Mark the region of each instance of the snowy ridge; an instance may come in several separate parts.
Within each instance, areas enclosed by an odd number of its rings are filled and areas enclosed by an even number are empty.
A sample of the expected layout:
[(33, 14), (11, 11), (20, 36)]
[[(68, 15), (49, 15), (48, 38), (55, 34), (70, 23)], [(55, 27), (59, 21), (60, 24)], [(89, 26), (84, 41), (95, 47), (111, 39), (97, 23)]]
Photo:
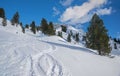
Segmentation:
[(60, 31), (62, 32), (63, 39), (65, 39), (67, 41), (68, 34), (71, 34), (71, 31), (74, 37), (78, 32), (79, 34), (79, 42), (77, 43), (73, 37), (71, 37), (71, 44), (77, 44), (75, 43), (79, 44), (80, 46), (84, 46), (83, 36), (85, 36), (85, 32), (81, 29), (77, 29), (72, 26), (68, 25), (66, 25), (67, 29), (66, 32), (63, 32), (61, 27), (59, 24), (59, 28), (57, 25), (56, 32), (57, 35), (59, 30)]

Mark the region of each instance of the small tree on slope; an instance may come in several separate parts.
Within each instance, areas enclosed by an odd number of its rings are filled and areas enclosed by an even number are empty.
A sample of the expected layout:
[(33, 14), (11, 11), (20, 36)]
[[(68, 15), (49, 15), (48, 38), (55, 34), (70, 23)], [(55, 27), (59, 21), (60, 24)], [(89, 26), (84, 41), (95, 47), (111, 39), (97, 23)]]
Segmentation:
[(43, 18), (41, 21), (41, 27), (42, 33), (47, 34), (48, 26), (47, 20)]
[(3, 18), (2, 23), (3, 26), (7, 26), (7, 22), (6, 18)]
[(5, 12), (3, 8), (0, 8), (0, 16), (1, 18), (5, 18)]
[(30, 25), (31, 29), (30, 29), (35, 35), (36, 33), (36, 29), (35, 22), (33, 20), (32, 23)]
[(20, 13), (16, 12), (11, 20), (12, 25), (16, 24), (17, 26), (19, 23), (19, 14)]
[(78, 42), (79, 42), (79, 33), (76, 33), (75, 37), (75, 41)]
[(50, 35), (55, 35), (55, 33), (54, 26), (52, 22), (50, 22), (48, 26), (47, 34)]
[(62, 32), (60, 31), (58, 31), (58, 36), (62, 38), (63, 36), (62, 37)]
[(109, 44), (109, 37), (107, 33), (107, 31), (102, 20), (101, 20), (97, 14), (94, 14), (90, 22), (90, 27), (89, 25), (88, 30), (86, 34), (86, 46), (89, 48), (96, 50), (98, 50), (99, 55), (107, 55), (111, 52), (111, 48)]
[(68, 34), (67, 41), (70, 42), (71, 42), (71, 36), (72, 35)]
[(23, 33), (25, 33), (25, 27), (24, 29), (23, 25), (21, 21), (20, 25)]

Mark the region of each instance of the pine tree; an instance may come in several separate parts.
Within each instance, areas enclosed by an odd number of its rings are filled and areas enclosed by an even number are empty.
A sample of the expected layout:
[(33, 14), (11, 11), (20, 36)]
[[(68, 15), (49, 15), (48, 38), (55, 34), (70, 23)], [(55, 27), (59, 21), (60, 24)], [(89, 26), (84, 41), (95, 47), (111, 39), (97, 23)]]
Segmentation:
[(36, 34), (36, 29), (35, 22), (33, 20), (30, 26), (31, 27), (31, 31), (35, 34)]
[(54, 27), (52, 22), (50, 22), (48, 27), (47, 34), (50, 35), (55, 35), (55, 32)]
[(88, 30), (86, 34), (86, 46), (89, 48), (96, 50), (98, 50), (99, 55), (107, 55), (111, 52), (111, 48), (109, 42), (109, 37), (107, 33), (108, 32), (105, 27), (103, 22), (99, 17), (97, 14), (94, 14), (90, 22), (90, 27), (89, 25)]
[(75, 41), (78, 42), (79, 42), (79, 34), (78, 32), (75, 36)]
[(39, 31), (40, 31), (40, 26), (36, 26), (36, 30)]
[(72, 35), (68, 34), (67, 41), (70, 42), (71, 42), (71, 36)]
[(47, 34), (48, 26), (47, 20), (43, 18), (41, 21), (41, 29), (42, 33)]
[(61, 25), (62, 31), (65, 32), (67, 31), (67, 27), (65, 25)]
[(22, 32), (25, 33), (25, 29), (26, 28), (22, 27)]
[(2, 23), (3, 26), (7, 26), (7, 22), (6, 18), (3, 18)]
[(19, 23), (19, 14), (20, 13), (16, 12), (11, 20), (12, 25), (16, 25), (14, 24), (18, 25)]
[(114, 49), (117, 49), (117, 46), (115, 42), (114, 45)]
[(120, 39), (118, 39), (118, 43), (120, 44)]
[(23, 27), (22, 21), (21, 23), (20, 21), (20, 26)]
[(114, 42), (117, 42), (117, 40), (118, 39), (114, 38)]
[(62, 32), (58, 31), (58, 37), (59, 35), (62, 39), (63, 35), (62, 37)]
[(29, 29), (29, 25), (27, 24), (26, 23), (25, 28)]
[(1, 18), (5, 18), (5, 12), (3, 8), (0, 8), (0, 16)]
[(71, 36), (73, 36), (73, 33), (71, 29), (70, 32)]
[(23, 26), (22, 22), (20, 22), (20, 25), (23, 33), (25, 33), (25, 28)]

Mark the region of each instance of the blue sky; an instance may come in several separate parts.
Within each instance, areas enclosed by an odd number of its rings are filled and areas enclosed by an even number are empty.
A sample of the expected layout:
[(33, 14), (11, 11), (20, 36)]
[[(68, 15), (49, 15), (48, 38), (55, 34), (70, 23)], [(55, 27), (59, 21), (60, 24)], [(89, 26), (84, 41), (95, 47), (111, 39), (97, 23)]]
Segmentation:
[(39, 24), (40, 26), (40, 22), (42, 18), (46, 18), (49, 21), (51, 21), (55, 23), (63, 23), (82, 27), (86, 32), (86, 29), (89, 24), (89, 22), (93, 14), (96, 13), (104, 20), (104, 23), (106, 27), (109, 31), (108, 33), (113, 37), (117, 37), (120, 36), (120, 23), (119, 19), (120, 15), (120, 4), (119, 6), (120, 0), (9, 0), (11, 1), (5, 0), (1, 0), (0, 5), (0, 7), (4, 8), (6, 13), (6, 17), (9, 19), (11, 19), (15, 12), (18, 11), (20, 15), (20, 21), (24, 23), (22, 24), (29, 24), (34, 20), (38, 26)]

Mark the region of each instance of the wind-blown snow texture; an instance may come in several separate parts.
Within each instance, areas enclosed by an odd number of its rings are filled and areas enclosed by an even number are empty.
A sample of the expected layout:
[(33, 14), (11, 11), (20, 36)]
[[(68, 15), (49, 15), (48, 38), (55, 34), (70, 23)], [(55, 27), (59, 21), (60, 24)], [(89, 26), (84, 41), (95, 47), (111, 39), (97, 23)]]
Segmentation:
[(0, 18), (0, 76), (120, 76), (120, 58), (118, 54), (117, 56), (114, 54), (115, 57), (113, 58), (106, 57), (97, 55), (93, 50), (88, 49), (82, 46), (79, 46), (79, 44), (71, 44), (67, 42), (63, 39), (59, 37), (55, 36), (53, 36), (49, 37), (45, 36), (41, 33), (40, 32), (35, 35), (33, 35), (28, 29), (24, 35), (21, 31), (21, 27), (20, 26), (16, 27), (11, 25), (9, 21), (8, 20), (8, 25), (5, 27), (2, 26), (1, 21), (2, 21)]

